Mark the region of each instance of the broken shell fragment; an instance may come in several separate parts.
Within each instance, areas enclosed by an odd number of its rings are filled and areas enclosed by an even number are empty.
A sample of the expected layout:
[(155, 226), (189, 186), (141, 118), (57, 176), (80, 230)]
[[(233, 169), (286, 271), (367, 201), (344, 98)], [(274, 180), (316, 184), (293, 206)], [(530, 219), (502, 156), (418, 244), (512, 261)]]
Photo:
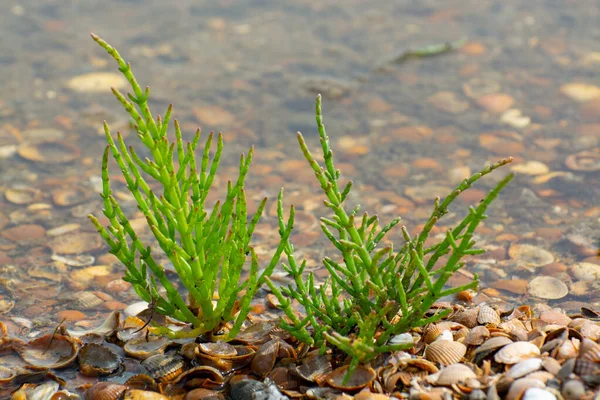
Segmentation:
[(164, 337), (151, 336), (147, 337), (134, 338), (126, 342), (123, 348), (126, 354), (139, 359), (145, 359), (154, 354), (163, 353), (167, 347), (171, 342), (170, 340)]
[(328, 384), (334, 388), (351, 392), (357, 391), (370, 385), (376, 379), (376, 372), (372, 368), (362, 365), (358, 365), (354, 371), (350, 375), (347, 381), (344, 379), (349, 369), (349, 365), (345, 365), (334, 370), (328, 374), (325, 379)]

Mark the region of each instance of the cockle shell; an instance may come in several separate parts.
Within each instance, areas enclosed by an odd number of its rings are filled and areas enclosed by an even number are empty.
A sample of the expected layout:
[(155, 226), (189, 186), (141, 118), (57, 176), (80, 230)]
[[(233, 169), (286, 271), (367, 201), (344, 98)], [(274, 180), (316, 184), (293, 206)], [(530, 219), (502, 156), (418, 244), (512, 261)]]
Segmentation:
[(145, 359), (141, 364), (147, 369), (150, 376), (158, 382), (167, 382), (173, 380), (183, 372), (185, 365), (184, 359), (178, 356), (174, 355), (157, 354)]
[(438, 372), (427, 377), (427, 381), (432, 384), (442, 386), (451, 386), (466, 381), (467, 379), (476, 378), (476, 374), (467, 366), (463, 364), (454, 364), (446, 367), (442, 369)]
[(425, 353), (425, 358), (430, 361), (438, 363), (442, 365), (449, 365), (457, 363), (463, 358), (466, 353), (467, 348), (464, 344), (447, 340), (438, 340), (426, 346)]
[(90, 387), (85, 393), (85, 400), (118, 400), (125, 390), (127, 390), (127, 386), (110, 382), (100, 382)]
[(480, 309), (477, 318), (477, 322), (482, 325), (486, 325), (490, 324), (499, 325), (501, 321), (500, 317), (496, 310), (491, 307), (487, 305), (480, 306)]
[(538, 371), (542, 366), (542, 358), (530, 358), (519, 362), (513, 365), (508, 371), (505, 376), (506, 378), (513, 379), (517, 379), (536, 371)]
[(540, 356), (540, 349), (532, 343), (522, 341), (518, 341), (507, 345), (502, 348), (495, 354), (494, 358), (496, 362), (506, 364), (515, 364), (521, 361), (526, 359)]
[(85, 376), (96, 376), (107, 375), (113, 372), (119, 367), (120, 363), (119, 357), (112, 351), (106, 347), (93, 343), (88, 343), (82, 347), (79, 353), (78, 358), (80, 365), (80, 372)]

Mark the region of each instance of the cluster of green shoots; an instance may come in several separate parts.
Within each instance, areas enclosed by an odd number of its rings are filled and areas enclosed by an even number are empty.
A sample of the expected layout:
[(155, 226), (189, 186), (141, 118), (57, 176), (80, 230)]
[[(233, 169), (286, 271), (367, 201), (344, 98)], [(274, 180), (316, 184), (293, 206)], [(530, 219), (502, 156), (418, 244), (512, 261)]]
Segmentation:
[[(130, 115), (140, 140), (152, 157), (141, 160), (133, 147), (126, 145), (120, 133), (115, 140), (108, 127), (104, 126), (108, 143), (102, 165), (104, 213), (110, 224), (105, 227), (96, 218), (90, 217), (114, 255), (126, 266), (125, 280), (131, 283), (138, 295), (160, 313), (191, 325), (191, 330), (173, 332), (164, 327), (154, 327), (154, 332), (177, 336), (206, 334), (226, 340), (235, 338), (245, 320), (256, 291), (266, 282), (278, 299), (287, 318), (282, 319), (281, 325), (302, 343), (325, 350), (329, 343), (350, 356), (352, 370), (360, 363), (367, 363), (379, 354), (413, 346), (412, 341), (396, 342), (397, 335), (446, 317), (449, 309), (427, 316), (433, 304), (442, 298), (477, 286), (477, 276), (471, 283), (455, 288), (447, 288), (447, 282), (464, 264), (463, 257), (484, 252), (475, 247), (474, 231), (485, 216), (486, 209), (511, 179), (511, 174), (501, 180), (476, 207), (471, 207), (467, 216), (437, 243), (426, 246), (426, 242), (433, 228), (457, 196), (486, 174), (511, 161), (507, 158), (488, 166), (464, 181), (443, 200), (436, 199), (432, 213), (421, 232), (413, 238), (403, 226), (404, 241), (397, 250), (391, 245), (382, 245), (386, 236), (399, 222), (399, 217), (381, 227), (377, 216), (359, 215), (359, 207), (347, 210), (345, 202), (352, 188), (352, 182), (340, 188), (340, 171), (335, 168), (333, 155), (323, 122), (320, 95), (316, 103), (316, 118), (325, 165), (318, 164), (300, 133), (297, 140), (326, 197), (325, 204), (334, 214), (329, 218), (321, 218), (321, 228), (336, 250), (336, 255), (324, 258), (323, 263), (331, 276), (318, 288), (312, 273), (305, 274), (306, 260), (298, 263), (290, 237), (294, 222), (294, 208), (284, 217), (282, 191), (278, 197), (279, 245), (263, 272), (259, 274), (259, 261), (249, 242), (265, 206), (265, 198), (252, 218), (247, 216), (244, 183), (252, 158), (252, 149), (240, 158), (239, 177), (235, 183), (228, 182), (225, 200), (207, 210), (205, 202), (216, 174), (223, 147), (223, 137), (218, 135), (216, 153), (211, 157), (212, 134), (207, 137), (200, 160), (195, 156), (200, 136), (199, 130), (191, 142), (184, 144), (179, 126), (174, 120), (175, 142), (170, 142), (167, 135), (172, 109), (168, 108), (163, 118), (153, 116), (148, 106), (149, 89), (142, 90), (127, 64), (115, 49), (96, 36), (91, 35), (118, 63), (119, 67), (134, 91), (126, 97), (114, 89), (114, 94)], [(113, 155), (159, 246), (171, 262), (188, 296), (187, 302), (167, 276), (164, 267), (156, 262), (149, 246), (142, 243), (120, 206), (111, 193), (108, 169), (109, 152)], [(269, 278), (284, 252), (288, 261), (283, 267), (293, 278), (295, 285), (279, 288)], [(304, 308), (301, 317), (292, 306), (294, 298)], [(243, 268), (249, 262), (248, 279), (242, 280)], [(151, 184), (147, 183), (142, 174), (153, 179)], [(231, 329), (221, 334), (226, 325)]]
[[(435, 201), (432, 213), (419, 234), (412, 238), (405, 226), (401, 227), (404, 242), (396, 252), (392, 245), (379, 245), (400, 220), (399, 216), (381, 228), (378, 217), (365, 213), (359, 216), (360, 206), (347, 210), (344, 203), (353, 186), (351, 181), (342, 188), (339, 184), (340, 172), (334, 165), (333, 153), (323, 122), (320, 95), (316, 102), (316, 119), (325, 166), (320, 166), (310, 151), (302, 135), (298, 133), (298, 142), (326, 197), (325, 204), (334, 214), (329, 218), (321, 218), (321, 230), (337, 250), (337, 257), (325, 257), (322, 263), (331, 275), (317, 289), (312, 271), (304, 280), (306, 259), (299, 264), (294, 255), (294, 249), (289, 237), (283, 237), (288, 264), (283, 266), (294, 279), (295, 287), (289, 286), (280, 289), (267, 278), (267, 283), (280, 302), (289, 321), (282, 321), (282, 327), (303, 343), (324, 349), (327, 343), (336, 346), (351, 357), (350, 372), (360, 363), (368, 362), (381, 353), (413, 347), (412, 341), (395, 343), (394, 336), (447, 317), (451, 310), (447, 309), (426, 317), (434, 303), (444, 297), (478, 287), (477, 275), (470, 283), (458, 287), (446, 289), (446, 282), (464, 265), (463, 256), (481, 254), (485, 250), (475, 248), (474, 233), (480, 222), (486, 218), (485, 211), (512, 178), (512, 174), (507, 176), (496, 185), (476, 207), (471, 207), (467, 216), (454, 228), (447, 231), (443, 240), (429, 246), (425, 245), (433, 227), (446, 214), (451, 203), (481, 177), (512, 161), (509, 157), (490, 165), (463, 181), (442, 201), (438, 197)], [(303, 306), (306, 316), (300, 318), (292, 307), (291, 299), (295, 299)], [(285, 232), (281, 195), (278, 206), (280, 231)], [(437, 262), (443, 257), (448, 258), (441, 268)]]
[[(211, 159), (212, 132), (205, 141), (201, 159), (197, 159), (196, 152), (201, 133), (198, 129), (192, 141), (184, 144), (179, 124), (174, 120), (175, 142), (170, 142), (167, 135), (173, 106), (167, 109), (163, 117), (154, 117), (148, 105), (149, 89), (142, 90), (130, 68), (114, 47), (92, 34), (92, 38), (116, 60), (120, 70), (131, 85), (133, 92), (127, 98), (114, 88), (113, 93), (132, 118), (139, 139), (149, 152), (151, 158), (140, 159), (133, 146), (126, 145), (121, 134), (117, 134), (116, 141), (105, 122), (104, 128), (108, 145), (104, 152), (102, 167), (104, 214), (110, 223), (106, 228), (94, 216), (90, 218), (114, 254), (126, 267), (124, 280), (130, 283), (138, 295), (160, 313), (192, 325), (193, 330), (173, 332), (163, 327), (154, 330), (174, 336), (215, 335), (222, 339), (230, 339), (236, 336), (247, 316), (254, 295), (277, 265), (285, 242), (292, 231), (292, 218), (282, 232), (282, 241), (266, 268), (259, 276), (257, 255), (249, 244), (266, 203), (266, 198), (261, 202), (254, 216), (248, 221), (244, 182), (252, 160), (253, 148), (240, 157), (238, 181), (228, 183), (226, 197), (222, 203), (218, 202), (208, 211), (205, 203), (217, 172), (223, 148), (223, 137), (219, 133), (215, 152)], [(150, 247), (142, 242), (111, 192), (108, 168), (109, 152), (113, 155), (139, 208), (160, 247), (171, 262), (181, 283), (189, 293), (187, 302), (167, 276), (164, 266), (156, 262)], [(242, 281), (241, 277), (249, 254), (250, 270), (249, 278)], [(142, 171), (161, 187), (158, 192), (142, 177)], [(228, 331), (222, 332), (226, 325), (233, 321), (233, 326)]]

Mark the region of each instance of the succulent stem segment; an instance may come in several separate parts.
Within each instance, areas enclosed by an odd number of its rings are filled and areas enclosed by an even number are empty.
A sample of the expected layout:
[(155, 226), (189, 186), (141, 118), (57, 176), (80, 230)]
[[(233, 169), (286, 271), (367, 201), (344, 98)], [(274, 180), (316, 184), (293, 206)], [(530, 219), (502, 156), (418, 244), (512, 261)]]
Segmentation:
[[(293, 224), (293, 208), (287, 221), (280, 220), (281, 241), (269, 263), (260, 274), (257, 255), (249, 244), (266, 203), (264, 198), (253, 217), (248, 218), (244, 182), (253, 157), (253, 148), (240, 157), (238, 179), (234, 182), (228, 182), (226, 198), (208, 210), (205, 203), (216, 176), (223, 149), (223, 134), (216, 136), (216, 149), (212, 158), (210, 153), (215, 138), (212, 132), (206, 139), (201, 158), (195, 156), (201, 133), (199, 129), (192, 140), (184, 143), (177, 119), (173, 122), (175, 141), (169, 141), (168, 132), (173, 107), (169, 105), (163, 117), (154, 117), (148, 105), (149, 88), (141, 89), (129, 65), (113, 47), (92, 33), (91, 37), (117, 61), (119, 70), (130, 84), (133, 92), (126, 97), (116, 89), (112, 89), (115, 96), (132, 118), (139, 139), (151, 155), (143, 160), (133, 147), (127, 145), (119, 132), (115, 138), (105, 121), (104, 129), (108, 145), (103, 154), (102, 169), (104, 212), (109, 226), (103, 226), (95, 216), (88, 216), (109, 246), (111, 251), (126, 267), (124, 280), (131, 283), (139, 297), (152, 304), (157, 312), (192, 325), (192, 329), (174, 332), (165, 327), (155, 327), (153, 331), (181, 337), (206, 333), (210, 335), (219, 333), (230, 323), (230, 330), (219, 339), (231, 339), (238, 333), (250, 309), (250, 303), (257, 290), (274, 270), (287, 243)], [(108, 163), (110, 153), (119, 167), (127, 185), (158, 244), (171, 263), (181, 284), (189, 294), (187, 301), (167, 275), (164, 266), (157, 262), (150, 246), (142, 242), (112, 193), (109, 180)], [(243, 280), (241, 275), (249, 258), (250, 278)]]
[[(446, 214), (451, 203), (481, 177), (510, 162), (513, 158), (506, 158), (488, 166), (464, 181), (443, 200), (435, 199), (434, 208), (422, 231), (412, 238), (406, 228), (401, 227), (405, 241), (397, 252), (392, 245), (379, 245), (387, 233), (400, 222), (399, 217), (380, 228), (378, 216), (359, 215), (359, 206), (348, 212), (344, 203), (352, 187), (352, 181), (341, 189), (339, 185), (340, 171), (334, 167), (333, 153), (323, 122), (320, 95), (316, 101), (316, 119), (325, 165), (320, 165), (310, 151), (302, 135), (298, 132), (298, 142), (326, 197), (325, 204), (334, 214), (329, 218), (321, 218), (321, 229), (338, 251), (338, 256), (325, 257), (323, 262), (330, 275), (319, 288), (315, 287), (313, 274), (309, 273), (304, 281), (303, 276), (306, 261), (298, 263), (293, 253), (293, 246), (288, 238), (283, 238), (288, 262), (284, 267), (294, 280), (295, 286), (278, 288), (267, 278), (267, 283), (280, 302), (287, 318), (281, 325), (302, 342), (324, 349), (328, 342), (352, 357), (347, 378), (358, 363), (367, 363), (380, 353), (412, 347), (412, 343), (393, 344), (392, 337), (448, 316), (448, 310), (426, 317), (433, 304), (442, 297), (477, 287), (478, 277), (468, 284), (454, 288), (446, 288), (447, 280), (464, 265), (463, 256), (481, 254), (485, 251), (475, 247), (474, 232), (480, 222), (486, 218), (485, 210), (514, 176), (509, 175), (500, 181), (476, 207), (471, 207), (467, 216), (438, 243), (425, 248), (425, 243), (433, 227)], [(303, 307), (307, 316), (300, 318), (292, 308), (290, 299), (296, 299)], [(278, 204), (279, 220), (284, 221), (281, 195)], [(439, 267), (438, 262), (442, 256), (447, 256), (445, 263)], [(285, 226), (280, 221), (280, 230), (284, 231)]]

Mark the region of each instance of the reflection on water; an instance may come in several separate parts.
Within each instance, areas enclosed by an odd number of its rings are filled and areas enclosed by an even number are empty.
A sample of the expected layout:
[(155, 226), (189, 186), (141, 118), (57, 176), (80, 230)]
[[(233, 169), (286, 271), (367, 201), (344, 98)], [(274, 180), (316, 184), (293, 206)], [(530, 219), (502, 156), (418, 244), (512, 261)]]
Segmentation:
[[(470, 260), (455, 285), (478, 272), (485, 295), (517, 301), (548, 301), (572, 310), (584, 303), (599, 303), (600, 140), (599, 11), (596, 2), (581, 0), (564, 7), (548, 0), (520, 5), (496, 1), (379, 1), (375, 7), (369, 2), (297, 1), (285, 6), (275, 1), (219, 2), (181, 1), (172, 6), (160, 1), (25, 1), (0, 4), (0, 31), (2, 35), (0, 125), (0, 313), (11, 329), (26, 334), (63, 321), (83, 328), (94, 326), (111, 310), (122, 309), (136, 299), (128, 285), (120, 280), (122, 269), (109, 254), (85, 216), (100, 212), (100, 159), (104, 144), (101, 128), (103, 120), (132, 138), (124, 112), (106, 88), (119, 83), (112, 60), (88, 38), (91, 30), (115, 45), (132, 64), (141, 83), (152, 85), (154, 112), (162, 112), (173, 101), (175, 114), (190, 137), (198, 125), (205, 131), (223, 130), (227, 144), (219, 187), (235, 174), (237, 155), (254, 143), (257, 156), (248, 182), (250, 201), (256, 204), (265, 194), (274, 199), (281, 185), (286, 188), (286, 203), (294, 203), (303, 219), (292, 240), (316, 269), (319, 258), (328, 251), (314, 218), (325, 213), (319, 188), (296, 147), (295, 132), (300, 130), (317, 147), (313, 113), (315, 92), (323, 93), (326, 122), (343, 174), (357, 183), (353, 200), (388, 221), (400, 214), (411, 232), (417, 232), (429, 213), (435, 196), (444, 196), (467, 175), (502, 157), (513, 156), (517, 178), (491, 209), (478, 238), (489, 253)], [(464, 194), (436, 231), (442, 235), (503, 176), (499, 170)], [(389, 62), (409, 48), (464, 38), (470, 39), (461, 50), (434, 58), (414, 59), (398, 64)], [(257, 231), (256, 249), (266, 259), (277, 239), (274, 203)], [(141, 230), (144, 222), (114, 165), (115, 194)], [(561, 294), (543, 292), (529, 281), (538, 276), (554, 277)], [(401, 241), (399, 229), (392, 238)]]

